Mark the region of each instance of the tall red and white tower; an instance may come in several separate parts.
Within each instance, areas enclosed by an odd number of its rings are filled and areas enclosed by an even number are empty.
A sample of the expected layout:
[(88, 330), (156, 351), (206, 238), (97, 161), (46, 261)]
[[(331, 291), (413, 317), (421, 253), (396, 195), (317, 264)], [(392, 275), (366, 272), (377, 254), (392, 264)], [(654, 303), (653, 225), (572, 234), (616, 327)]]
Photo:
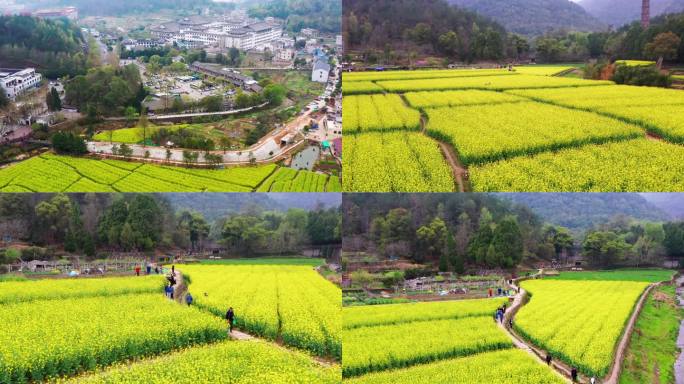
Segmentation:
[(650, 0), (642, 0), (642, 9), (641, 20), (641, 24), (644, 29), (648, 28), (650, 24)]

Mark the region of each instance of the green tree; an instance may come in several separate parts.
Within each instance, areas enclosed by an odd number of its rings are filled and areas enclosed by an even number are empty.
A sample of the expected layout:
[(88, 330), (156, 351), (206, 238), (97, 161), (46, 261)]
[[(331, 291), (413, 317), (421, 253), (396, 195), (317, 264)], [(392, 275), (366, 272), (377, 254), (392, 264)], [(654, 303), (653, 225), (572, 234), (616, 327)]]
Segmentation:
[(682, 41), (681, 38), (672, 32), (668, 31), (668, 32), (661, 33), (655, 36), (651, 42), (645, 45), (644, 52), (645, 55), (653, 58), (657, 58), (658, 62), (658, 68), (661, 68), (663, 60), (667, 60), (675, 58), (677, 55), (679, 47)]
[(265, 100), (269, 102), (269, 105), (273, 106), (277, 106), (281, 105), (286, 95), (287, 91), (282, 85), (274, 84), (270, 84), (264, 88), (263, 92), (263, 96)]
[(587, 234), (582, 245), (582, 255), (586, 257), (590, 264), (595, 266), (608, 267), (616, 265), (624, 260), (626, 253), (630, 248), (630, 245), (625, 242), (623, 238), (619, 237), (615, 232), (609, 231), (594, 231)]
[(460, 47), (461, 43), (459, 38), (457, 34), (453, 31), (449, 31), (439, 36), (438, 42), (438, 46), (443, 53), (450, 57), (454, 57), (458, 54)]
[(488, 260), (489, 266), (496, 266), (508, 268), (514, 267), (522, 261), (523, 251), (524, 250), (522, 236), (517, 222), (515, 218), (509, 216), (500, 221), (496, 227), (492, 241), (495, 250), (496, 260)]
[(446, 245), (449, 262), (454, 272), (458, 274), (463, 274), (465, 270), (464, 259), (463, 255), (458, 251), (456, 242), (454, 237), (450, 231), (447, 236), (447, 240)]
[(446, 261), (445, 248), (447, 237), (447, 229), (446, 225), (442, 219), (436, 217), (427, 225), (422, 226), (416, 231), (417, 247), (417, 251), (414, 259), (419, 262), (423, 260), (423, 253), (427, 254), (429, 259), (436, 257), (441, 261), (442, 257), (446, 264), (445, 266), (448, 270), (448, 264)]
[(132, 251), (135, 247), (136, 241), (136, 237), (134, 231), (129, 223), (125, 223), (122, 227), (119, 240), (119, 244), (124, 251)]

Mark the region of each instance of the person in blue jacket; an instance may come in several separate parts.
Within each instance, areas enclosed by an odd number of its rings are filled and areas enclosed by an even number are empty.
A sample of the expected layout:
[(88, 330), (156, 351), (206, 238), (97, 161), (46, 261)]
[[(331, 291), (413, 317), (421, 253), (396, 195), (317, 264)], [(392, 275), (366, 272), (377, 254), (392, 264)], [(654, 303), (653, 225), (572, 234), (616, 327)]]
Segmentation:
[(188, 292), (185, 298), (187, 305), (190, 306), (192, 304), (193, 300), (193, 299), (192, 295)]

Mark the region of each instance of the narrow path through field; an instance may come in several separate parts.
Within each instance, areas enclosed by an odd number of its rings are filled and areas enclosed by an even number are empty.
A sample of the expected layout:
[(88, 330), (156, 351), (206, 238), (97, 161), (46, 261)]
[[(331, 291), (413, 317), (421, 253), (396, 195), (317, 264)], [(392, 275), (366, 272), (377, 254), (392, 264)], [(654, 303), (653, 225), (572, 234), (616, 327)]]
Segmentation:
[[(229, 333), (229, 337), (233, 340), (240, 341), (249, 341), (256, 340), (267, 343), (279, 348), (290, 351), (292, 350), (283, 344), (281, 340), (275, 341), (267, 340), (243, 331), (233, 328), (232, 332)], [(186, 305), (185, 300), (185, 296), (188, 291), (188, 287), (184, 281), (182, 272), (177, 269), (175, 271), (175, 276), (177, 283), (174, 289), (174, 298), (180, 305)], [(313, 361), (324, 367), (329, 367), (340, 363), (333, 359), (319, 356), (310, 355)]]
[[(627, 347), (635, 324), (646, 300), (652, 289), (661, 283), (653, 283), (646, 288), (640, 297), (622, 334), (622, 337), (616, 349), (611, 368), (608, 375), (600, 382), (604, 384), (617, 384), (619, 380), (620, 371)], [(529, 278), (527, 277), (523, 278), (515, 279), (511, 286), (518, 291), (511, 306), (506, 312), (503, 324), (497, 324), (508, 333), (517, 347), (526, 351), (532, 354), (545, 364), (544, 358), (547, 352), (534, 345), (527, 343), (523, 337), (519, 335), (510, 326), (509, 320), (515, 321), (514, 317), (518, 310), (525, 304), (526, 292), (524, 289), (520, 288), (518, 282)], [(554, 359), (551, 364), (552, 368), (570, 382), (571, 372), (572, 367), (560, 360)], [(585, 377), (580, 374), (577, 383), (589, 383), (589, 378)], [(530, 277), (534, 278), (541, 273), (541, 270)]]
[[(454, 148), (449, 144), (442, 142), (431, 137), (427, 133), (427, 129), (428, 117), (425, 113), (421, 111), (420, 125), (422, 134), (427, 136), (438, 143), (443, 156), (452, 170), (452, 174), (456, 184), (456, 188), (458, 192), (470, 192), (471, 189), (468, 180), (468, 171), (466, 167), (462, 165)], [(407, 108), (412, 108), (403, 93), (401, 97)]]
[(459, 192), (469, 192), (470, 188), (469, 184), (467, 180), (468, 176), (468, 170), (464, 167), (460, 163), (454, 149), (449, 145), (439, 141), (439, 145), (444, 157), (452, 170), (453, 175), (457, 183), (457, 187)]
[[(525, 303), (526, 295), (526, 291), (517, 285), (518, 281), (524, 279), (516, 279), (510, 286), (518, 292), (514, 297), (514, 301), (506, 312), (503, 323), (497, 323), (499, 327), (503, 329), (510, 337), (516, 347), (527, 352), (535, 358), (542, 364), (546, 364), (544, 359), (545, 355), (542, 350), (526, 342), (523, 338), (516, 334), (509, 324), (509, 321), (514, 319), (515, 314)], [(557, 360), (552, 360), (550, 367), (563, 378), (566, 382), (571, 383), (570, 376), (571, 368)], [(530, 277), (533, 278), (541, 273), (541, 270)], [(580, 379), (579, 383), (584, 383)]]
[(624, 357), (635, 324), (646, 300), (646, 299), (654, 287), (660, 285), (660, 283), (652, 283), (645, 289), (633, 311), (628, 323), (623, 333), (622, 338), (618, 345), (609, 375), (604, 379), (603, 383), (608, 384), (616, 384), (618, 383)]

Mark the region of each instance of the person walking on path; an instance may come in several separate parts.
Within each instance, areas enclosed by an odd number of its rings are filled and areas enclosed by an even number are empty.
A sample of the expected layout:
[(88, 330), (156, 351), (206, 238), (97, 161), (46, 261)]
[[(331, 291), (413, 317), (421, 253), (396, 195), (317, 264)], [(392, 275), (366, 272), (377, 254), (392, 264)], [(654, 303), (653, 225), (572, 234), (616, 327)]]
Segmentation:
[(488, 297), (492, 297), (492, 288), (489, 288), (488, 291)]
[(596, 378), (592, 376), (590, 380), (590, 383), (592, 384), (596, 384)]
[(170, 285), (166, 285), (168, 286), (165, 286), (165, 296), (170, 299), (174, 298), (173, 297), (173, 289)]
[(172, 265), (172, 275), (175, 275), (175, 265)]
[(146, 266), (146, 273), (147, 275), (151, 274), (151, 264), (148, 263)]
[(192, 304), (193, 300), (193, 298), (189, 291), (185, 298), (187, 305), (190, 306)]
[(578, 376), (578, 372), (576, 368), (574, 366), (571, 371), (571, 377), (573, 382), (577, 382)]
[(549, 364), (550, 366), (552, 359), (552, 357), (550, 353), (547, 353), (545, 360), (548, 366)]
[(136, 266), (135, 269), (136, 276), (140, 276), (141, 267), (140, 266)]
[(232, 332), (234, 321), (234, 312), (232, 307), (229, 307), (225, 317), (228, 323), (229, 329), (229, 333), (233, 333)]

